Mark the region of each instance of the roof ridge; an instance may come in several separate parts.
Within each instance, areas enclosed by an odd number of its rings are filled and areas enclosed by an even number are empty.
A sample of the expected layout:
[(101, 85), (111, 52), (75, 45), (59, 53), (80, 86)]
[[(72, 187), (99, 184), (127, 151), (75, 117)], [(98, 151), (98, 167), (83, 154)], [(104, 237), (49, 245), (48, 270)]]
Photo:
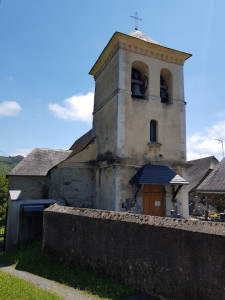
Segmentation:
[(61, 162), (68, 158), (68, 156), (73, 152), (70, 150), (51, 149), (41, 148), (35, 148), (18, 164), (8, 173), (8, 176), (14, 175), (19, 176), (47, 176), (49, 170), (56, 166), (57, 165)]
[(72, 151), (68, 149), (51, 148), (41, 148), (37, 147), (35, 148), (31, 151), (31, 152), (35, 150), (45, 150), (60, 151)]
[(150, 43), (156, 44), (162, 46), (163, 46), (163, 45), (151, 38), (144, 34), (140, 31), (135, 29), (134, 31), (128, 34), (129, 36), (140, 39), (141, 40), (143, 40)]
[(188, 163), (191, 162), (197, 161), (209, 158), (215, 158), (215, 156), (213, 155), (205, 157), (204, 157), (197, 159), (193, 160), (189, 160), (187, 161)]

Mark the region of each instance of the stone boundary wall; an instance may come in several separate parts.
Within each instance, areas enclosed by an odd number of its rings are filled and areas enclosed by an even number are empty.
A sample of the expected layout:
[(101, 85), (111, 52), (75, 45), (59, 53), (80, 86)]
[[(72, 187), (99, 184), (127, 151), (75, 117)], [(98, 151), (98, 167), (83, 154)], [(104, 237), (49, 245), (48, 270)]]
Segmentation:
[(170, 299), (206, 300), (211, 299), (225, 299), (225, 224), (209, 222), (175, 219), (133, 214), (128, 213), (76, 208), (54, 205), (44, 211), (43, 251), (65, 261), (85, 266), (118, 279), (125, 283), (130, 284), (147, 293), (152, 292)]

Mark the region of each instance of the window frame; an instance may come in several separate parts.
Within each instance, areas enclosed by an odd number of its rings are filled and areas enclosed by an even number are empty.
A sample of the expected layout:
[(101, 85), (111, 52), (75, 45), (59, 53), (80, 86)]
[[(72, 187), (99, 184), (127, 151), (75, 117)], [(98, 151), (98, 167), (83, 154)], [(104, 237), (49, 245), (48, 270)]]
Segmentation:
[(150, 142), (153, 143), (157, 143), (157, 121), (155, 120), (151, 120), (150, 123)]

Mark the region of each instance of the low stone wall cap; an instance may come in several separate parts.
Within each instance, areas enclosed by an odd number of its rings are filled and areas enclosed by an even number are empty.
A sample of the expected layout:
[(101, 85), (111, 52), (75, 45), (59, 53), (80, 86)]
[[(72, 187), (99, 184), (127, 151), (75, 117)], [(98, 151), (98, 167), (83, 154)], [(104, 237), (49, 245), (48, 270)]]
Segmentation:
[(197, 232), (207, 234), (213, 234), (218, 235), (225, 236), (225, 224), (223, 223), (212, 222), (208, 221), (192, 220), (181, 219), (160, 217), (154, 216), (144, 215), (125, 212), (119, 212), (102, 210), (83, 208), (78, 208), (63, 206), (57, 205), (59, 204), (54, 204), (45, 210), (43, 214), (54, 213), (61, 213), (69, 215), (74, 215), (82, 217), (86, 217), (100, 219), (107, 219), (113, 221), (117, 221), (135, 223), (143, 225), (154, 226), (169, 228), (176, 230), (184, 230), (193, 232)]

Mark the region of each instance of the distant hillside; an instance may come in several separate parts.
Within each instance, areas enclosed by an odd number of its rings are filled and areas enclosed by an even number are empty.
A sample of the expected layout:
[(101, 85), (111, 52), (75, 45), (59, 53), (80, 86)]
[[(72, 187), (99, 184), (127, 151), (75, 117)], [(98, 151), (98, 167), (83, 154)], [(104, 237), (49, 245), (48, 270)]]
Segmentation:
[(12, 170), (24, 157), (20, 155), (16, 156), (10, 156), (8, 157), (4, 156), (0, 156), (0, 172), (6, 174)]

